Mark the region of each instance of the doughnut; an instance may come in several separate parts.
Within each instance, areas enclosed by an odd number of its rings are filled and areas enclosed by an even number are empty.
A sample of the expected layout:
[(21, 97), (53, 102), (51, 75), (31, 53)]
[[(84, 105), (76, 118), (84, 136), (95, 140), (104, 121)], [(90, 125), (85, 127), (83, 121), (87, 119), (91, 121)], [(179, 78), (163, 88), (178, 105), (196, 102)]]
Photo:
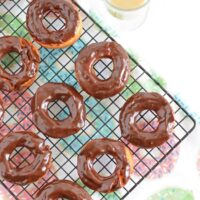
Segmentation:
[[(153, 93), (148, 93), (140, 92), (130, 97), (124, 105), (120, 113), (119, 121), (122, 134), (124, 138), (134, 145), (143, 148), (151, 148), (159, 146), (166, 142), (169, 139), (174, 127), (174, 114), (172, 109), (169, 103), (164, 97), (157, 93), (151, 92)], [(156, 112), (158, 119), (158, 127), (154, 130), (152, 132), (148, 132), (141, 129), (137, 126), (136, 121), (137, 114), (138, 114), (145, 110), (151, 110)]]
[(16, 90), (21, 90), (25, 89), (31, 85), (35, 80), (38, 70), (38, 68), (40, 60), (39, 52), (35, 46), (30, 42), (22, 38), (20, 38), (13, 36), (2, 36), (4, 37), (0, 37), (0, 60), (7, 54), (11, 52), (15, 52), (19, 53), (21, 57), (22, 65), (21, 69), (18, 73), (14, 74), (10, 74), (4, 69), (0, 66), (0, 90), (4, 90), (10, 92)]
[[(27, 13), (26, 23), (28, 31), (35, 41), (41, 45), (42, 46), (48, 48), (63, 48), (67, 46), (69, 46), (76, 42), (79, 38), (82, 32), (82, 21), (77, 8), (71, 3), (67, 0), (33, 0), (30, 4)], [(65, 21), (65, 25), (63, 29), (61, 30), (54, 31), (50, 31), (46, 28), (44, 26), (42, 22), (42, 21), (45, 17), (45, 14), (49, 12), (50, 11), (55, 13), (59, 13), (59, 14)]]
[[(133, 172), (133, 160), (132, 155), (129, 149), (121, 142), (110, 139), (102, 138), (104, 139), (96, 139), (89, 142), (83, 148), (78, 156), (77, 168), (79, 176), (83, 183), (88, 187), (96, 191), (104, 193), (108, 193), (113, 192), (123, 187), (127, 183), (130, 178), (130, 176)], [(116, 168), (113, 174), (107, 177), (103, 177), (96, 172), (94, 168), (94, 162), (97, 157), (104, 154), (108, 154), (112, 156), (116, 161)]]
[[(16, 184), (23, 185), (35, 182), (42, 177), (43, 177), (50, 167), (51, 163), (51, 153), (49, 147), (44, 144), (44, 140), (39, 137), (35, 134), (31, 132), (12, 132), (4, 136), (0, 142), (0, 177), (8, 181)], [(30, 165), (23, 167), (18, 167), (16, 168), (12, 167), (9, 161), (10, 156), (12, 153), (17, 147), (25, 147), (27, 148), (33, 153), (34, 157), (34, 161)]]
[(39, 191), (36, 196), (36, 200), (47, 200), (51, 199), (52, 200), (56, 200), (60, 198), (64, 198), (78, 200), (92, 200), (92, 199), (88, 193), (80, 186), (77, 184), (67, 180), (55, 180), (51, 182), (42, 187)]
[[(130, 75), (130, 64), (129, 57), (125, 50), (122, 47), (122, 46), (115, 42), (102, 42), (98, 43), (92, 44), (83, 49), (80, 53), (75, 63), (75, 69), (76, 77), (81, 87), (85, 91), (90, 95), (98, 99), (102, 99), (107, 98), (113, 96), (117, 94), (123, 90), (127, 82)], [(110, 58), (113, 62), (113, 70), (110, 78), (105, 80), (101, 80), (97, 77), (93, 68), (94, 64), (102, 58)]]
[[(50, 137), (57, 138), (62, 138), (67, 137), (79, 131), (84, 125), (86, 119), (86, 115), (85, 106), (83, 100), (83, 98), (73, 87), (63, 83), (47, 83), (42, 86), (38, 88), (32, 100), (31, 106), (32, 112), (32, 118), (33, 122), (38, 129), (44, 134)], [(48, 113), (48, 107), (49, 103), (53, 102), (56, 100), (60, 100), (64, 102), (68, 106), (70, 113), (69, 117), (63, 120), (55, 120), (50, 117)]]

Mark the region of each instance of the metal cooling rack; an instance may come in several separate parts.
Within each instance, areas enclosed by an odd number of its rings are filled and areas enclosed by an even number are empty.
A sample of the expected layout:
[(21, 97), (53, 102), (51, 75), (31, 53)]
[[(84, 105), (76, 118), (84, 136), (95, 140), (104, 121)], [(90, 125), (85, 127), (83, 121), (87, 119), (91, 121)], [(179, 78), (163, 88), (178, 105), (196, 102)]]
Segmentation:
[[(0, 130), (1, 138), (10, 131), (25, 130), (31, 130), (35, 132), (49, 144), (53, 153), (53, 165), (48, 174), (39, 181), (30, 185), (20, 186), (14, 185), (3, 180), (0, 181), (10, 195), (10, 199), (34, 199), (34, 196), (40, 187), (51, 180), (56, 178), (63, 179), (68, 179), (78, 183), (83, 186), (91, 195), (95, 199), (123, 199), (149, 175), (151, 171), (163, 161), (188, 135), (195, 128), (195, 122), (192, 118), (157, 81), (152, 78), (150, 74), (133, 59), (130, 57), (132, 64), (132, 75), (124, 91), (114, 97), (104, 100), (97, 100), (87, 95), (79, 86), (75, 78), (74, 71), (74, 62), (78, 54), (84, 46), (97, 42), (114, 40), (83, 10), (78, 5), (83, 21), (83, 26), (84, 30), (79, 41), (72, 46), (64, 49), (51, 50), (40, 47), (37, 43), (33, 42), (40, 50), (41, 56), (40, 70), (37, 78), (35, 82), (32, 86), (22, 93), (0, 93), (4, 100), (6, 111), (3, 124)], [(134, 168), (135, 172), (128, 184), (120, 190), (111, 194), (103, 194), (95, 192), (85, 187), (80, 180), (76, 170), (77, 156), (82, 146), (92, 139), (106, 137), (122, 140), (118, 123), (120, 109), (124, 103), (131, 95), (141, 91), (155, 91), (160, 93), (169, 101), (175, 112), (176, 123), (174, 132), (170, 140), (162, 146), (157, 148), (143, 150), (127, 144), (133, 153), (135, 164)], [(78, 133), (66, 139), (55, 139), (47, 138), (36, 129), (33, 124), (31, 118), (30, 104), (31, 98), (38, 87), (47, 82), (65, 82), (73, 86), (84, 96), (87, 113), (87, 121), (85, 127)], [(8, 1), (0, 3), (0, 36), (7, 35), (16, 35), (27, 39), (32, 40), (26, 31), (25, 22), (26, 13), (29, 1), (25, 0)], [(107, 154), (98, 158), (95, 163), (96, 170), (103, 175), (110, 175), (115, 165), (115, 160)], [(11, 158), (11, 163), (16, 167), (21, 167), (31, 162), (33, 155), (22, 147), (16, 149)], [(157, 124), (155, 112), (145, 111), (138, 116), (138, 125), (143, 129), (151, 130), (156, 128)], [(1, 63), (9, 73), (16, 73), (20, 67), (20, 62), (19, 55), (11, 52)], [(68, 114), (68, 109), (60, 102), (53, 102), (49, 108), (49, 114), (56, 119), (64, 119)], [(110, 60), (105, 59), (98, 62), (94, 67), (99, 78), (103, 79), (107, 78), (112, 68), (112, 64)], [(59, 17), (48, 12), (44, 24), (52, 30), (63, 27), (63, 21)]]

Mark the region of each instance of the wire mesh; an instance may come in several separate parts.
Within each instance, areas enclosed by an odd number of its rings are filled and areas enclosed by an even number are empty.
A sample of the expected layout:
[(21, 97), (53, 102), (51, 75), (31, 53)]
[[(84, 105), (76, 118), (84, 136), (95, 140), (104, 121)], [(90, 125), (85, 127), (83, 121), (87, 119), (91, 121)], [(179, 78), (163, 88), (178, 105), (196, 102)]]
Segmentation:
[[(104, 41), (112, 41), (113, 39), (83, 10), (79, 6), (79, 10), (83, 20), (83, 32), (80, 39), (73, 45), (67, 48), (54, 50), (41, 47), (33, 41), (40, 51), (41, 57), (40, 69), (35, 83), (25, 91), (12, 93), (0, 92), (5, 104), (6, 111), (3, 123), (0, 129), (0, 138), (12, 131), (25, 130), (32, 130), (45, 140), (46, 143), (50, 146), (53, 153), (53, 165), (46, 176), (33, 184), (22, 186), (16, 185), (9, 183), (5, 180), (0, 181), (11, 195), (11, 199), (34, 199), (36, 193), (41, 186), (50, 181), (57, 178), (62, 179), (68, 179), (78, 183), (86, 189), (91, 195), (93, 199), (123, 199), (162, 161), (168, 156), (171, 152), (195, 127), (195, 121), (189, 115), (158, 82), (151, 77), (135, 60), (130, 57), (132, 66), (131, 76), (125, 89), (119, 94), (111, 98), (103, 100), (98, 100), (87, 95), (80, 87), (76, 80), (74, 72), (74, 62), (82, 48), (89, 44)], [(175, 113), (176, 122), (174, 131), (170, 140), (162, 146), (151, 149), (141, 149), (127, 144), (133, 153), (135, 163), (134, 170), (135, 172), (126, 186), (118, 191), (111, 194), (105, 194), (94, 192), (83, 185), (78, 176), (76, 168), (77, 160), (77, 156), (83, 145), (92, 139), (106, 137), (120, 140), (126, 143), (121, 137), (118, 121), (120, 109), (126, 100), (133, 94), (142, 91), (153, 91), (158, 92), (164, 96), (170, 103)], [(64, 82), (73, 86), (82, 94), (85, 100), (87, 115), (87, 120), (84, 128), (78, 133), (65, 139), (54, 139), (46, 137), (36, 129), (32, 122), (32, 115), (30, 109), (30, 105), (31, 99), (38, 87), (47, 82)], [(7, 1), (0, 3), (0, 36), (7, 35), (14, 35), (32, 40), (26, 29), (25, 20), (27, 8), (30, 1), (24, 0), (17, 0), (13, 1)], [(137, 119), (139, 128), (151, 131), (155, 129), (158, 123), (155, 112), (146, 110), (138, 115)], [(115, 167), (115, 160), (110, 155), (103, 155), (97, 158), (94, 165), (97, 171), (102, 175), (110, 175)], [(30, 164), (33, 158), (31, 153), (22, 147), (18, 147), (12, 155), (9, 161), (16, 167), (21, 167), (27, 164)], [(20, 67), (20, 56), (15, 53), (11, 53), (2, 59), (0, 64), (10, 73), (17, 73)], [(57, 101), (49, 105), (49, 113), (52, 118), (60, 120), (66, 118), (69, 113), (68, 108), (61, 102)], [(95, 64), (94, 68), (98, 77), (102, 79), (106, 79), (112, 71), (112, 61), (107, 60), (101, 60)], [(44, 25), (51, 30), (61, 29), (64, 24), (57, 14), (46, 13)]]

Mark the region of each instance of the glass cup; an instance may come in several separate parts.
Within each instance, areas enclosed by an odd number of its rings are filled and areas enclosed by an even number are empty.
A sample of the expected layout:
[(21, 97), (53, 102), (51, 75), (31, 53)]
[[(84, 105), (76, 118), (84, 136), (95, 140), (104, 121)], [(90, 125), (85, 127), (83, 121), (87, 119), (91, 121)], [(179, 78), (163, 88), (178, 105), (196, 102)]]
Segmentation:
[(106, 0), (109, 4), (119, 9), (124, 10), (133, 10), (137, 8), (141, 7), (146, 4), (146, 2), (149, 0)]
[(108, 11), (111, 15), (113, 18), (115, 24), (117, 24), (113, 26), (123, 27), (124, 30), (134, 29), (138, 27), (143, 24), (146, 18), (148, 12), (149, 4), (150, 0), (104, 0)]

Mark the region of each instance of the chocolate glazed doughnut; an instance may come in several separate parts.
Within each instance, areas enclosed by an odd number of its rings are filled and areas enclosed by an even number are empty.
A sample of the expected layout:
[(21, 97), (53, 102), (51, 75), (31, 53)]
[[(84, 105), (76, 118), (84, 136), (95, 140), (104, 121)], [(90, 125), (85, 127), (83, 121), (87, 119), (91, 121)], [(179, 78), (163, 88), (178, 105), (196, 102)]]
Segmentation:
[[(85, 107), (84, 105), (83, 98), (73, 87), (63, 83), (47, 83), (42, 86), (38, 88), (32, 100), (32, 109), (33, 121), (37, 128), (43, 133), (48, 136), (55, 138), (62, 138), (67, 137), (79, 131), (84, 125), (86, 117)], [(55, 120), (50, 117), (48, 113), (48, 107), (49, 103), (56, 100), (60, 100), (64, 102), (68, 106), (70, 113), (69, 117), (63, 120)]]
[[(50, 167), (51, 161), (51, 153), (49, 149), (49, 147), (44, 144), (44, 140), (39, 137), (33, 133), (31, 132), (12, 132), (5, 136), (0, 142), (0, 176), (8, 181), (13, 183), (22, 185), (35, 182), (36, 181), (44, 175)], [(9, 160), (11, 153), (18, 147), (25, 147), (29, 149), (33, 154), (34, 156), (34, 160), (30, 165), (23, 167), (21, 167), (13, 168), (10, 163)]]
[(59, 198), (66, 198), (72, 200), (92, 200), (92, 199), (86, 191), (81, 187), (77, 184), (67, 180), (56, 180), (47, 184), (43, 187), (40, 190), (37, 194), (36, 196), (36, 200), (47, 200), (51, 199), (52, 200), (56, 200)]
[[(62, 48), (70, 45), (74, 43), (80, 37), (82, 30), (82, 22), (77, 9), (74, 5), (67, 0), (33, 0), (30, 4), (30, 5), (27, 12), (27, 18), (26, 20), (27, 28), (33, 39), (41, 45), (47, 48)], [(51, 11), (55, 13), (59, 13), (59, 14), (65, 21), (65, 25), (63, 29), (61, 30), (54, 31), (50, 31), (44, 27), (42, 21), (45, 17), (45, 14), (50, 11)]]
[(30, 42), (22, 38), (20, 38), (13, 36), (3, 36), (5, 37), (0, 37), (0, 59), (1, 61), (2, 57), (11, 52), (16, 52), (20, 54), (21, 56), (22, 66), (20, 71), (16, 74), (10, 74), (7, 72), (0, 65), (0, 90), (12, 91), (15, 90), (21, 90), (26, 88), (30, 86), (34, 81), (36, 77), (38, 71), (38, 67), (40, 60), (39, 52), (38, 51), (36, 47)]
[[(76, 77), (79, 83), (84, 90), (90, 95), (96, 98), (101, 99), (107, 98), (115, 95), (122, 91), (128, 81), (130, 74), (130, 64), (129, 57), (125, 50), (118, 43), (114, 42), (102, 42), (100, 43), (92, 44), (84, 48), (80, 53), (75, 63), (75, 67)], [(110, 58), (113, 62), (113, 71), (110, 78), (105, 80), (101, 80), (97, 77), (93, 68), (93, 65), (102, 58)]]
[[(99, 192), (108, 193), (115, 191), (120, 188), (124, 186), (128, 182), (130, 175), (133, 171), (133, 160), (132, 155), (129, 149), (121, 142), (109, 139), (97, 139), (87, 143), (82, 150), (78, 156), (77, 168), (79, 176), (85, 185), (94, 190)], [(103, 177), (96, 172), (93, 166), (95, 159), (99, 156), (104, 154), (108, 154), (113, 156), (116, 161), (116, 168), (113, 174), (107, 177)]]
[[(122, 132), (122, 136), (128, 140), (128, 141), (134, 145), (145, 148), (151, 148), (156, 147), (161, 145), (168, 140), (173, 130), (174, 126), (174, 115), (172, 109), (170, 105), (164, 97), (157, 93), (141, 93), (136, 94), (129, 98), (127, 102), (124, 105), (121, 111), (120, 116), (120, 127)], [(152, 110), (156, 112), (158, 119), (159, 124), (157, 129), (152, 132), (146, 132), (139, 129), (136, 123), (136, 118), (137, 114), (145, 110)]]

